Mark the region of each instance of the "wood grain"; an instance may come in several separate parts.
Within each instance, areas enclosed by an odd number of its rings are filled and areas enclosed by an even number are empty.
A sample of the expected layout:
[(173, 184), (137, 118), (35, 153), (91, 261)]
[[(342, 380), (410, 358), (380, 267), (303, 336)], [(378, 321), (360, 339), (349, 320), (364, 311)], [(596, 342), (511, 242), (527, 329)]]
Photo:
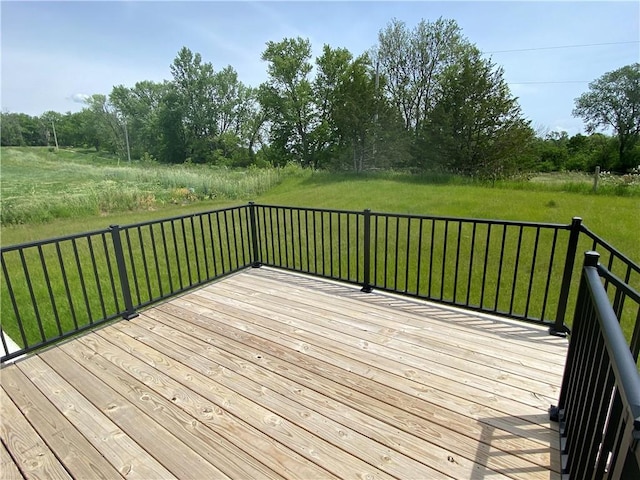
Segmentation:
[[(124, 476), (128, 478), (144, 479), (153, 478), (176, 478), (156, 460), (148, 456), (145, 451), (99, 409), (72, 386), (57, 372), (50, 367), (38, 356), (31, 356), (16, 365), (29, 379), (83, 435), (89, 442), (93, 444), (112, 465)], [(66, 378), (67, 372), (61, 372)]]
[(138, 318), (109, 325), (4, 367), (0, 372), (2, 420), (0, 455), (3, 478), (307, 478), (560, 479), (557, 425), (549, 423), (547, 407), (556, 400), (568, 342), (547, 335), (543, 327), (467, 312), (388, 294), (364, 294), (355, 287), (267, 268), (247, 270), (142, 311)]
[[(20, 469), (27, 477), (38, 479), (67, 479), (71, 478), (68, 473), (45, 442), (33, 428), (7, 394), (3, 387), (0, 391), (0, 417), (2, 421), (0, 425), (0, 438), (13, 458), (19, 459), (18, 464)], [(6, 374), (3, 369), (3, 379)]]
[(85, 478), (100, 479), (109, 479), (120, 478), (121, 475), (102, 455), (42, 393), (29, 380), (18, 368), (7, 368), (2, 371), (3, 386), (26, 419), (38, 428), (38, 433), (44, 438), (55, 438), (56, 442), (50, 442), (50, 447), (63, 464), (77, 476)]
[(0, 476), (5, 480), (23, 480), (24, 478), (4, 444), (5, 443), (0, 442)]

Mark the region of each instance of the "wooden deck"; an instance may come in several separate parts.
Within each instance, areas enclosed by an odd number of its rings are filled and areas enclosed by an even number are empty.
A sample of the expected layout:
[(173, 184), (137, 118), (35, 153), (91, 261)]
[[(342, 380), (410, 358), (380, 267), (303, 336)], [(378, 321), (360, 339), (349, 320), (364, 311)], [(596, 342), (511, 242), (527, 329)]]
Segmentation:
[(482, 316), (380, 293), (365, 294), (352, 287), (263, 268), (249, 270), (149, 309), (132, 321), (121, 321), (3, 367), (1, 373), (1, 478), (14, 478), (241, 478), (350, 478), (354, 479), (399, 478), (411, 479), (560, 478), (557, 426), (548, 422), (547, 408), (557, 401), (567, 343), (536, 326)]

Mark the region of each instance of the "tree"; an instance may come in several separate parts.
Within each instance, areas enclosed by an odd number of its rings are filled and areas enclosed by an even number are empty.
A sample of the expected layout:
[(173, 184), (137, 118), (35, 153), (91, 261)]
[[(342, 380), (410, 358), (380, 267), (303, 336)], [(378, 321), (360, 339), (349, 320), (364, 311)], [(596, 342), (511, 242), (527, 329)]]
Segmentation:
[(339, 159), (346, 145), (347, 139), (346, 130), (340, 121), (340, 109), (344, 110), (345, 104), (350, 98), (344, 91), (345, 85), (349, 81), (352, 56), (348, 50), (343, 48), (332, 48), (325, 43), (322, 55), (316, 59), (317, 74), (313, 82), (313, 98), (316, 108), (318, 121), (312, 134), (317, 157), (316, 166), (325, 167)]
[(268, 68), (269, 80), (261, 86), (259, 95), (260, 103), (270, 119), (270, 130), (271, 150), (281, 156), (280, 162), (291, 160), (299, 162), (302, 166), (318, 168), (318, 164), (315, 155), (311, 134), (317, 122), (312, 85), (308, 77), (313, 67), (310, 62), (311, 54), (311, 46), (309, 40), (298, 37), (294, 39), (285, 38), (280, 42), (267, 42), (267, 47), (262, 55), (262, 60), (269, 62)]
[(257, 90), (247, 86), (238, 80), (237, 72), (230, 65), (213, 75), (213, 96), (210, 100), (213, 104), (213, 111), (217, 113), (216, 124), (216, 129), (218, 133), (215, 139), (216, 155), (217, 159), (227, 164), (238, 165), (247, 165), (251, 163), (254, 157), (254, 147), (261, 142), (261, 132), (265, 119), (257, 98)]
[(364, 54), (347, 65), (340, 81), (336, 86), (334, 92), (335, 98), (331, 113), (340, 141), (348, 147), (354, 171), (361, 171), (368, 167), (374, 167), (376, 158), (376, 129), (381, 100), (376, 87), (375, 73), (371, 65), (368, 55)]
[(236, 114), (239, 130), (238, 134), (242, 147), (246, 148), (246, 151), (251, 161), (255, 160), (255, 150), (261, 147), (264, 143), (265, 135), (265, 131), (264, 127), (267, 119), (265, 112), (260, 106), (258, 94), (260, 90), (250, 87), (245, 87), (239, 90), (239, 101)]
[[(169, 82), (158, 83), (149, 81), (136, 82), (134, 88), (128, 88), (121, 85), (114, 87), (109, 97), (110, 102), (122, 116), (126, 122), (132, 156), (137, 159), (147, 153), (160, 160), (160, 152), (162, 148), (160, 141), (161, 137), (158, 117), (161, 103), (171, 87)], [(181, 129), (182, 128), (181, 119), (179, 119)]]
[(394, 19), (379, 34), (379, 42), (375, 52), (375, 61), (379, 62), (380, 72), (385, 78), (385, 89), (393, 105), (398, 109), (404, 120), (406, 129), (417, 133), (428, 118), (436, 101), (435, 93), (438, 87), (439, 77), (446, 67), (455, 61), (458, 51), (468, 43), (461, 34), (461, 30), (454, 20), (440, 18), (434, 22), (427, 22), (422, 19), (413, 30), (409, 30), (404, 22)]
[(47, 132), (45, 127), (40, 118), (22, 113), (13, 113), (3, 112), (0, 117), (1, 137), (1, 144), (4, 146), (47, 146)]
[(516, 98), (512, 96), (503, 75), (503, 70), (487, 59), (483, 58), (476, 47), (468, 46), (460, 60), (450, 66), (443, 72), (439, 88), (438, 102), (434, 108), (425, 132), (426, 143), (422, 151), (435, 152), (435, 163), (447, 170), (469, 175), (493, 179), (510, 176), (523, 167), (526, 151), (533, 139), (533, 130), (523, 118)]
[[(171, 66), (174, 92), (180, 100), (182, 116), (181, 122), (184, 128), (184, 138), (189, 157), (193, 162), (222, 163), (234, 163), (235, 159), (244, 165), (251, 160), (254, 145), (259, 142), (259, 134), (264, 121), (256, 100), (256, 90), (246, 86), (239, 79), (234, 67), (228, 66), (216, 73), (211, 64), (203, 61), (199, 53), (194, 54), (184, 46)], [(178, 119), (173, 115), (164, 115), (162, 124), (166, 127), (168, 118)], [(177, 113), (175, 105), (171, 100), (173, 114)]]
[(19, 114), (15, 113), (3, 112), (0, 115), (0, 126), (1, 140), (0, 144), (3, 146), (23, 146), (25, 143), (21, 130)]
[(86, 128), (92, 130), (93, 136), (93, 144), (97, 151), (104, 148), (117, 155), (121, 158), (126, 158), (127, 153), (126, 144), (125, 132), (122, 114), (109, 100), (106, 95), (99, 94), (95, 94), (86, 99), (87, 109), (90, 114)]
[(215, 137), (218, 133), (216, 122), (218, 112), (214, 108), (215, 104), (212, 100), (214, 96), (214, 71), (211, 63), (203, 62), (200, 53), (193, 54), (188, 48), (183, 47), (170, 67), (175, 87), (175, 92), (181, 100), (186, 142), (190, 158), (195, 162), (203, 163), (208, 161), (215, 147), (214, 142)]
[(168, 163), (182, 163), (186, 160), (187, 148), (187, 141), (185, 137), (185, 130), (182, 123), (184, 115), (183, 110), (183, 103), (180, 96), (172, 86), (162, 98), (159, 103), (157, 121), (158, 121), (159, 147), (157, 157), (160, 161)]
[(636, 159), (632, 152), (640, 136), (640, 63), (635, 63), (607, 73), (589, 84), (589, 91), (584, 93), (575, 100), (574, 116), (580, 117), (585, 121), (588, 132), (592, 133), (600, 127), (613, 129), (618, 140), (619, 170), (626, 170), (633, 167)]

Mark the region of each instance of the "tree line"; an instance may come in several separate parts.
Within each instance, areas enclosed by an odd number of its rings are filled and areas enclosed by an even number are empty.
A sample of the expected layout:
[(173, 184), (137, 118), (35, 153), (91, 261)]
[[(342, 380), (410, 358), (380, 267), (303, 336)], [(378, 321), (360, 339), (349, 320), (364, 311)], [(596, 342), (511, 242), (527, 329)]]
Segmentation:
[[(245, 85), (231, 65), (217, 71), (198, 54), (183, 46), (170, 66), (171, 79), (162, 82), (140, 81), (132, 87), (115, 86), (109, 95), (95, 94), (87, 98), (85, 108), (75, 113), (46, 112), (38, 118), (18, 113), (2, 113), (2, 145), (38, 145), (83, 146), (111, 152), (120, 156), (155, 160), (165, 163), (200, 163), (235, 166), (297, 163), (307, 168), (360, 171), (392, 168), (416, 171), (444, 171), (485, 178), (502, 178), (528, 170), (590, 169), (595, 165), (623, 172), (640, 164), (638, 137), (640, 133), (639, 64), (625, 67), (591, 84), (590, 91), (577, 99), (574, 114), (586, 119), (589, 135), (536, 134), (504, 79), (503, 69), (482, 55), (478, 47), (467, 39), (455, 21), (441, 18), (432, 22), (422, 20), (412, 29), (395, 18), (379, 32), (377, 45), (357, 57), (346, 49), (324, 45), (321, 55), (313, 60), (310, 41), (299, 37), (267, 42), (261, 58), (267, 65), (268, 80), (257, 87)], [(595, 132), (600, 126), (613, 128), (614, 137)], [(616, 105), (603, 109), (602, 104), (615, 97)]]

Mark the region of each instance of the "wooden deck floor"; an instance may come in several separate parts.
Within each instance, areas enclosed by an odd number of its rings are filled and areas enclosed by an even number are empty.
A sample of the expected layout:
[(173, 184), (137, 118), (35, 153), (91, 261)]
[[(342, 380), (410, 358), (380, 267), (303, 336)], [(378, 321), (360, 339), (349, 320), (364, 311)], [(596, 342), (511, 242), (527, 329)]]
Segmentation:
[(248, 270), (143, 312), (137, 319), (115, 323), (1, 369), (1, 478), (226, 478), (256, 479), (263, 478), (401, 478), (412, 479), (559, 478), (557, 426), (548, 422), (547, 408), (557, 400), (567, 341), (548, 336), (544, 328), (467, 313), (379, 293), (363, 294), (355, 288), (264, 268)]

